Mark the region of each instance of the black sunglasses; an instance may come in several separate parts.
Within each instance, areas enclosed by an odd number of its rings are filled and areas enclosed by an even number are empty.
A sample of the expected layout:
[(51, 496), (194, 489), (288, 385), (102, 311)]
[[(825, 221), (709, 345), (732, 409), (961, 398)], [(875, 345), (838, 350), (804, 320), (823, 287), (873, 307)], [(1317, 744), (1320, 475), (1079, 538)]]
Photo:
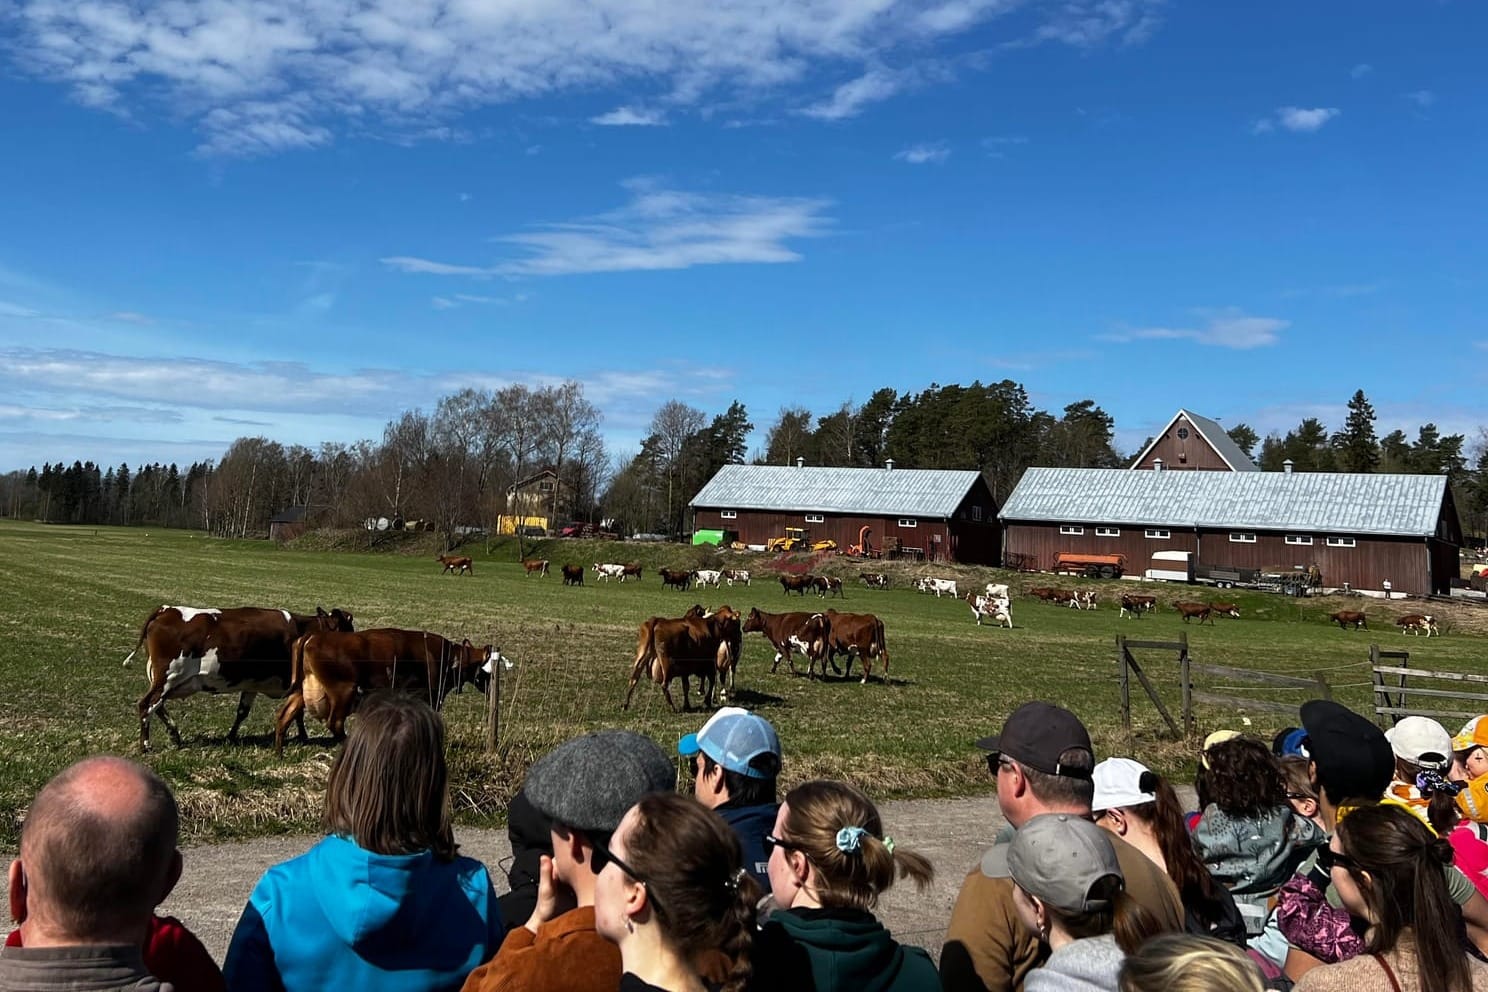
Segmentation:
[(1355, 871), (1359, 870), (1358, 862), (1346, 855), (1332, 850), (1329, 846), (1318, 847), (1317, 858), (1317, 863), (1323, 870), (1331, 872), (1334, 867), (1341, 867), (1347, 870)]
[(798, 845), (777, 837), (771, 834), (764, 835), (763, 840), (767, 857), (773, 854), (774, 850), (778, 848), (787, 851), (800, 851), (801, 849)]
[(646, 884), (646, 880), (617, 856), (607, 847), (601, 844), (595, 843), (592, 849), (592, 855), (590, 861), (591, 872), (598, 876), (607, 864), (612, 862), (626, 874), (639, 883)]

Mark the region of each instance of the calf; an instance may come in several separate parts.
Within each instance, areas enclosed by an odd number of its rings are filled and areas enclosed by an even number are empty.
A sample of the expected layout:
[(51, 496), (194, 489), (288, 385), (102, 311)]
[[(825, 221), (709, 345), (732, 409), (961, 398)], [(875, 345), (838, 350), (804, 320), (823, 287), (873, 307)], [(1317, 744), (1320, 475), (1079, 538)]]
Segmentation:
[(1212, 602), (1208, 604), (1211, 608), (1214, 615), (1232, 618), (1239, 619), (1241, 615), (1237, 604)]
[(799, 575), (784, 573), (779, 576), (779, 580), (782, 586), (783, 594), (787, 595), (793, 591), (804, 597), (806, 590), (815, 587), (814, 577), (808, 574)]
[(1397, 618), (1395, 622), (1401, 629), (1403, 634), (1410, 633), (1417, 636), (1423, 633), (1428, 637), (1434, 634), (1441, 636), (1433, 615), (1409, 614)]
[(625, 579), (625, 566), (620, 564), (606, 563), (595, 563), (593, 566), (594, 571), (603, 580), (607, 581), (611, 578), (617, 578), (623, 583)]
[(722, 572), (718, 570), (697, 570), (693, 573), (699, 586), (707, 586), (711, 585), (715, 588), (719, 588), (722, 578)]
[(749, 570), (741, 569), (726, 569), (721, 572), (722, 576), (728, 583), (732, 587), (736, 581), (742, 582), (746, 587), (750, 585), (750, 574)]
[(992, 599), (1005, 599), (1009, 598), (1009, 585), (1001, 583), (993, 583), (989, 582), (986, 586), (986, 596)]
[(1212, 609), (1208, 603), (1179, 602), (1174, 604), (1174, 608), (1181, 614), (1183, 620), (1186, 624), (1193, 618), (1197, 617), (1200, 625), (1207, 620), (1212, 626), (1214, 622)]
[(887, 589), (889, 586), (889, 578), (885, 573), (860, 572), (859, 577), (866, 587), (871, 588)]
[(922, 585), (922, 591), (933, 592), (938, 599), (943, 594), (947, 594), (955, 598), (960, 598), (956, 580), (949, 579), (931, 578), (921, 579)]
[(444, 566), (442, 574), (448, 573), (473, 575), (473, 561), (471, 557), (465, 556), (441, 555), (436, 560)]
[(525, 571), (527, 578), (536, 573), (540, 577), (547, 577), (549, 573), (549, 560), (545, 559), (524, 559), (521, 563)]
[(583, 584), (584, 574), (585, 571), (582, 565), (574, 564), (564, 564), (561, 569), (562, 573), (562, 581), (564, 585), (571, 585), (578, 586)]
[(658, 571), (664, 588), (673, 587), (685, 592), (689, 588), (695, 573), (690, 570), (677, 570), (662, 568)]
[(1327, 619), (1331, 622), (1337, 622), (1341, 629), (1348, 629), (1349, 624), (1356, 630), (1362, 628), (1368, 630), (1365, 613), (1357, 611), (1340, 610), (1328, 615)]
[(972, 592), (966, 595), (965, 599), (972, 611), (977, 625), (981, 625), (983, 616), (989, 617), (1001, 627), (1004, 623), (1010, 630), (1013, 626), (1010, 614), (1010, 600), (1005, 597), (995, 598)]
[(813, 659), (824, 656), (826, 648), (826, 623), (822, 614), (796, 612), (777, 614), (766, 613), (755, 608), (750, 611), (743, 624), (742, 632), (760, 632), (775, 649), (775, 656), (771, 671), (775, 673), (781, 660), (786, 660), (793, 674), (797, 672), (793, 658), (793, 651), (800, 651), (808, 658), (808, 677), (813, 673)]
[[(883, 679), (887, 683), (889, 672), (889, 662), (882, 621), (873, 614), (858, 614), (842, 613), (829, 609), (825, 615), (828, 624), (826, 661), (831, 663), (835, 673), (837, 666), (833, 657), (839, 653), (846, 656), (845, 675), (850, 678), (853, 656), (860, 658), (863, 671), (861, 684), (866, 684), (871, 674), (872, 662), (875, 657), (881, 657), (883, 664)], [(823, 665), (823, 678), (825, 678), (825, 665)]]

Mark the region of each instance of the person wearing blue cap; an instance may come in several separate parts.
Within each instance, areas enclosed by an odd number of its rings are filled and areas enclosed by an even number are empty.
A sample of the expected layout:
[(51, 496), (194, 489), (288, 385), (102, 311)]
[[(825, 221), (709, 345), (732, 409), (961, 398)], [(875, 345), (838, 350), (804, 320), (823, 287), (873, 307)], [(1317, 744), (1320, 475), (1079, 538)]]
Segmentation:
[(704, 805), (715, 810), (733, 829), (742, 845), (744, 868), (768, 891), (768, 856), (764, 840), (773, 828), (778, 811), (776, 785), (781, 766), (781, 749), (777, 734), (769, 721), (740, 707), (721, 707), (697, 733), (684, 736), (678, 746), (680, 755), (689, 758), (696, 798)]

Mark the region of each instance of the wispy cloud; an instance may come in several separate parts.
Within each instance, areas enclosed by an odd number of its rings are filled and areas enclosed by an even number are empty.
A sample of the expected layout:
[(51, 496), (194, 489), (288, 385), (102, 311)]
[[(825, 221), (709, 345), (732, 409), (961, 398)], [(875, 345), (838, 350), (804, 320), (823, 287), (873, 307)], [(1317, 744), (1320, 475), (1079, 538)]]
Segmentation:
[(1252, 132), (1256, 134), (1268, 133), (1280, 128), (1297, 133), (1310, 133), (1318, 130), (1342, 113), (1338, 108), (1304, 108), (1291, 106), (1277, 108), (1274, 114), (1260, 119), (1253, 123)]
[(1162, 23), (1161, 13), (1166, 0), (1068, 0), (1052, 6), (1047, 21), (1033, 33), (1032, 40), (1038, 42), (1053, 41), (1079, 48), (1094, 48), (1113, 42), (1125, 45), (1135, 45), (1147, 41)]
[(1354, 80), (1359, 80), (1373, 72), (1373, 65), (1366, 63), (1358, 63), (1351, 68), (1350, 75)]
[(241, 426), (262, 427), (266, 428), (276, 426), (274, 422), (270, 421), (257, 420), (219, 415), (211, 417), (212, 421), (233, 425)]
[(832, 223), (824, 214), (831, 202), (826, 199), (698, 193), (666, 189), (636, 179), (626, 184), (633, 196), (629, 203), (613, 211), (572, 221), (545, 225), (533, 232), (502, 235), (492, 240), (521, 249), (525, 255), (484, 265), (451, 264), (403, 255), (381, 259), (386, 266), (413, 273), (483, 277), (502, 276), (546, 276), (601, 272), (684, 269), (699, 265), (796, 262), (802, 258), (790, 243), (827, 234)]
[(1279, 340), (1279, 333), (1291, 325), (1289, 320), (1268, 317), (1250, 316), (1233, 307), (1216, 311), (1196, 311), (1206, 322), (1198, 328), (1148, 327), (1121, 330), (1095, 336), (1099, 340), (1122, 343), (1144, 340), (1189, 340), (1208, 346), (1245, 350), (1276, 344)]
[(637, 108), (629, 106), (622, 106), (604, 114), (590, 118), (591, 123), (604, 126), (662, 126), (667, 123), (664, 113), (653, 109)]
[(111, 320), (134, 324), (141, 326), (152, 326), (157, 323), (155, 319), (145, 314), (131, 311), (116, 311), (107, 315)]
[(49, 406), (31, 406), (13, 403), (0, 403), (0, 421), (26, 421), (55, 424), (88, 421), (121, 421), (139, 423), (173, 424), (182, 422), (184, 418), (178, 411), (156, 407), (109, 405)]
[(915, 144), (896, 153), (893, 158), (913, 165), (942, 163), (950, 157), (951, 150), (945, 142)]
[(458, 308), (459, 304), (455, 300), (440, 296), (431, 297), (431, 306), (436, 310), (448, 310)]
[(1437, 98), (1435, 93), (1428, 89), (1420, 89), (1403, 94), (1404, 98), (1423, 110), (1429, 108), (1435, 103)]
[(435, 296), (431, 298), (431, 306), (437, 310), (450, 310), (459, 308), (463, 305), (495, 305), (504, 306), (509, 303), (508, 299), (481, 295), (460, 293), (449, 296)]
[(871, 70), (856, 78), (838, 86), (830, 97), (807, 106), (799, 112), (805, 116), (828, 121), (834, 121), (857, 116), (869, 105), (889, 99), (911, 83), (913, 77), (908, 74), (880, 68)]

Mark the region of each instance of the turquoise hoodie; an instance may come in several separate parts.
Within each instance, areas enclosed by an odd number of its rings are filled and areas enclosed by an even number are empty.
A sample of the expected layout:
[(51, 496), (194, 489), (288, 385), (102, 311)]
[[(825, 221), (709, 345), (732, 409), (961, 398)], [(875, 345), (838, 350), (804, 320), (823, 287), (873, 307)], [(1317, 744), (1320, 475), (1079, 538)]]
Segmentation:
[(845, 909), (800, 909), (775, 912), (760, 930), (750, 956), (756, 970), (750, 988), (775, 992), (806, 990), (813, 992), (940, 992), (941, 986), (936, 967), (922, 947), (899, 945), (877, 919), (868, 911)]
[(270, 868), (256, 885), (232, 938), (223, 969), (230, 992), (273, 990), (303, 992), (404, 992), (408, 990), (458, 990), (469, 972), (493, 956), (505, 933), (492, 883), (483, 864), (467, 857), (441, 863), (430, 851), (409, 855), (380, 855), (366, 851), (347, 838), (329, 835), (301, 856)]

